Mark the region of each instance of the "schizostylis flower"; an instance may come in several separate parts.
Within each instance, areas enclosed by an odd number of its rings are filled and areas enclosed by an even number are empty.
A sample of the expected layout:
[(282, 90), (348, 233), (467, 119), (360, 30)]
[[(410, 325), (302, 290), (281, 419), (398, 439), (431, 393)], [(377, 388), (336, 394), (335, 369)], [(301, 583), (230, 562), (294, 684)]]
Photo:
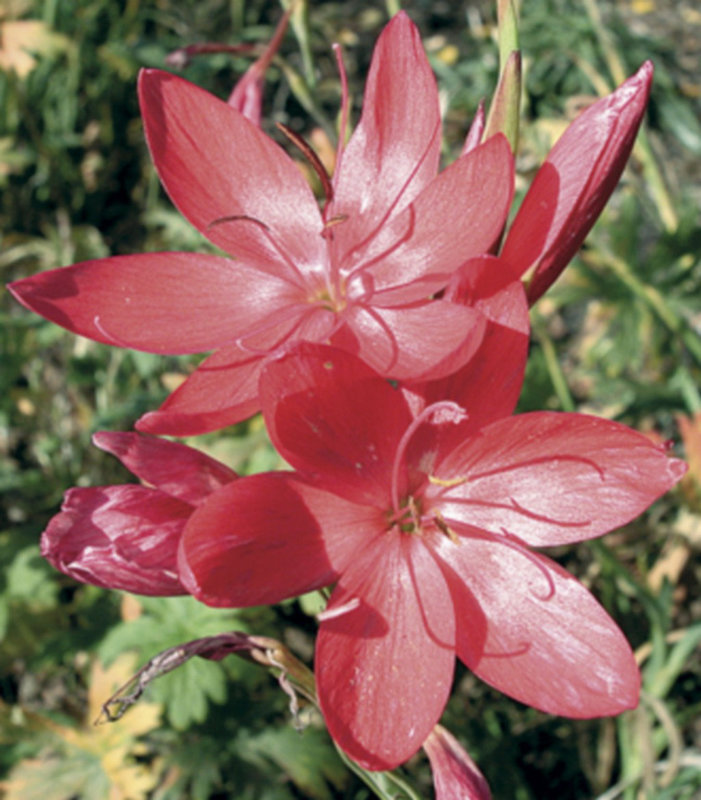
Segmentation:
[(509, 416), (480, 425), (480, 404), (462, 409), (450, 400), (434, 402), (415, 415), (403, 393), (352, 354), (324, 345), (302, 343), (267, 364), (261, 376), (261, 398), (266, 424), (276, 448), (297, 471), (260, 474), (242, 478), (212, 493), (187, 521), (179, 552), (180, 580), (197, 599), (215, 606), (245, 606), (271, 603), (332, 584), (336, 584), (321, 622), (314, 659), (319, 699), (331, 735), (350, 756), (368, 769), (389, 769), (405, 761), (421, 746), (439, 719), (450, 692), (456, 655), (482, 679), (510, 696), (544, 711), (578, 718), (615, 714), (638, 704), (639, 673), (626, 638), (591, 594), (559, 565), (533, 549), (581, 541), (601, 535), (631, 520), (680, 479), (686, 466), (637, 432), (617, 423), (580, 414), (541, 412)]
[[(376, 45), (366, 85), (361, 119), (347, 144), (340, 143), (332, 180), (317, 164), (327, 195), (322, 209), (295, 163), (274, 141), (233, 108), (185, 80), (154, 69), (141, 72), (139, 94), (148, 145), (162, 182), (178, 209), (202, 234), (237, 260), (195, 253), (156, 253), (112, 257), (51, 271), (11, 284), (11, 292), (29, 308), (75, 332), (101, 342), (158, 353), (214, 352), (161, 407), (136, 424), (142, 431), (180, 435), (199, 433), (237, 422), (259, 410), (258, 378), (266, 357), (292, 340), (327, 341), (360, 356), (386, 377), (399, 380), (428, 380), (449, 374), (468, 361), (480, 341), (486, 322), (477, 310), (435, 296), (468, 259), (489, 251), (501, 234), (512, 197), (513, 163), (505, 138), (495, 136), (438, 173), (441, 138), (438, 92), (416, 28), (404, 13), (398, 13), (385, 28)], [(341, 130), (349, 113), (344, 80)]]

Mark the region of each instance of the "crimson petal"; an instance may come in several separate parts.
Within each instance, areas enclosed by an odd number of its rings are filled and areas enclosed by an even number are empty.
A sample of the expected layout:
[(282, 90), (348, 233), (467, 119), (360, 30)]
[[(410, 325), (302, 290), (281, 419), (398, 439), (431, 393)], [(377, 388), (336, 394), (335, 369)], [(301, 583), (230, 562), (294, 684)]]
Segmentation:
[(365, 90), (362, 116), (342, 156), (334, 177), (335, 198), (328, 211), (328, 217), (343, 216), (345, 221), (335, 228), (331, 247), (336, 259), (377, 230), (389, 216), (405, 207), (436, 176), (440, 153), (440, 112), (436, 82), (423, 49), (419, 31), (404, 12), (398, 12), (384, 29), (376, 44)]
[(249, 353), (237, 348), (222, 348), (204, 361), (199, 366), (166, 400), (159, 410), (145, 414), (136, 422), (136, 429), (146, 433), (179, 436), (197, 435), (235, 424), (251, 416), (261, 410), (258, 395), (258, 381), (265, 358), (261, 355)]
[(99, 432), (93, 435), (93, 443), (99, 448), (116, 456), (137, 477), (167, 494), (193, 506), (198, 504), (214, 490), (237, 478), (236, 473), (221, 463), (199, 451), (185, 445), (167, 440), (144, 436), (131, 432)]
[(374, 302), (384, 305), (399, 305), (419, 300), (444, 287), (454, 272), (468, 260), (490, 250), (503, 230), (513, 193), (513, 158), (507, 141), (503, 135), (498, 135), (458, 159), (438, 175), (404, 211), (394, 217), (373, 240), (367, 251), (358, 256), (356, 265), (344, 264), (345, 270), (360, 269), (367, 274), (374, 288)]
[(510, 534), (533, 546), (550, 546), (580, 541), (601, 535), (626, 523), (638, 515), (679, 480), (687, 469), (683, 461), (668, 458), (664, 450), (639, 433), (620, 424), (588, 415), (551, 412), (536, 412), (512, 417), (493, 423), (455, 449), (441, 464), (438, 477), (456, 485), (433, 487), (440, 498), (440, 509), (445, 518), (490, 531), (496, 535)]
[(415, 537), (385, 534), (359, 549), (354, 562), (343, 575), (332, 597), (318, 636), (315, 665), (320, 705), (332, 737), (354, 760), (367, 769), (390, 769), (407, 760), (422, 744), (442, 713), (449, 694), (454, 664), (454, 620), (451, 600), (441, 571), (421, 540)]
[(491, 256), (483, 256), (470, 262), (455, 278), (446, 291), (446, 299), (470, 304), (487, 319), (485, 333), (474, 356), (462, 367), (448, 376), (420, 384), (412, 383), (404, 387), (410, 393), (421, 398), (424, 405), (444, 400), (452, 400), (465, 409), (470, 419), (460, 428), (464, 434), (476, 431), (488, 424), (511, 414), (514, 410), (521, 390), (528, 353), (530, 325), (526, 297), (520, 280), (503, 286), (499, 260)]
[(260, 394), (264, 417), (273, 443), (283, 457), (297, 469), (317, 479), (330, 490), (351, 501), (373, 505), (385, 509), (391, 506), (390, 490), (393, 464), (398, 442), (411, 421), (411, 416), (402, 394), (355, 356), (338, 349), (310, 343), (301, 343), (291, 351), (267, 363), (261, 375)]
[(162, 182), (175, 205), (196, 228), (224, 250), (275, 275), (291, 277), (299, 267), (324, 263), (325, 251), (320, 213), (312, 192), (295, 163), (281, 148), (240, 113), (208, 92), (172, 74), (156, 70), (142, 70), (139, 77), (139, 95), (146, 136), (153, 160)]
[[(484, 616), (474, 631), (472, 614), (458, 618), (457, 654), (480, 678), (511, 697), (545, 712), (578, 718), (586, 718), (617, 714), (638, 704), (640, 676), (633, 654), (624, 636), (605, 611), (582, 585), (553, 562), (538, 554), (521, 551), (478, 538), (462, 538), (456, 545), (445, 536), (436, 541), (436, 549), (446, 565), (445, 574), (456, 604), (477, 602)], [(487, 625), (487, 634), (484, 640), (484, 619)]]
[(208, 605), (242, 607), (274, 603), (327, 585), (335, 581), (357, 550), (358, 542), (363, 532), (375, 530), (380, 524), (377, 511), (353, 504), (307, 484), (291, 473), (264, 473), (240, 479), (213, 493), (190, 517), (182, 539), (179, 561), (183, 582), (194, 596)]
[(236, 340), (263, 317), (273, 314), (299, 298), (299, 289), (287, 282), (247, 265), (217, 256), (175, 252), (116, 256), (44, 272), (9, 285), (10, 290), (26, 307), (69, 330), (99, 342), (156, 353), (180, 354), (202, 352)]
[(379, 373), (395, 380), (437, 378), (454, 372), (472, 356), (480, 345), (486, 326), (486, 319), (478, 310), (462, 305), (441, 300), (434, 300), (413, 307), (391, 308), (352, 306), (345, 311), (344, 320), (347, 324), (332, 339), (333, 344), (356, 354)]
[(52, 518), (41, 539), (41, 553), (53, 566), (77, 580), (106, 588), (117, 589), (147, 595), (168, 596), (186, 593), (178, 578), (176, 554), (179, 540), (186, 521), (193, 509), (190, 505), (157, 490), (135, 485), (94, 488), (73, 488), (66, 493), (61, 513)]

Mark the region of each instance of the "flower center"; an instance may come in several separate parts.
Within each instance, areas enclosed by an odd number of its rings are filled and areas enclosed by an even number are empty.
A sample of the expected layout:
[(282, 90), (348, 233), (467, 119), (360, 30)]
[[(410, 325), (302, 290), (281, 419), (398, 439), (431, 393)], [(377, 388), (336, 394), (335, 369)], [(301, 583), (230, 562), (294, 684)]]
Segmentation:
[(347, 305), (347, 299), (345, 295), (344, 286), (342, 280), (334, 283), (328, 283), (312, 290), (308, 296), (308, 302), (312, 305), (316, 305), (325, 310), (335, 313), (343, 312)]
[(402, 533), (415, 534), (420, 535), (423, 533), (422, 504), (422, 499), (410, 495), (398, 510), (391, 509), (387, 514), (389, 526), (388, 530), (396, 530)]

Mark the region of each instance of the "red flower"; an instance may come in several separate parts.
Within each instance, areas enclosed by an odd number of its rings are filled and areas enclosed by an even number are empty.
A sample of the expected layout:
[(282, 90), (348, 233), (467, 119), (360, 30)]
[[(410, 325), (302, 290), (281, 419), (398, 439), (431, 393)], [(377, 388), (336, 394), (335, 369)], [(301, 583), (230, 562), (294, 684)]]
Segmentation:
[(502, 272), (511, 279), (519, 278), (528, 270), (532, 271), (528, 287), (528, 297), (531, 305), (549, 288), (578, 250), (616, 186), (630, 154), (648, 102), (653, 75), (653, 64), (648, 61), (613, 93), (594, 103), (572, 122), (550, 152), (535, 178), (508, 233), (501, 252), (502, 259), (509, 267)]
[(92, 438), (99, 448), (117, 456), (122, 463), (150, 486), (134, 484), (91, 488), (73, 488), (66, 493), (61, 512), (52, 519), (41, 537), (41, 552), (56, 568), (77, 580), (99, 586), (148, 595), (168, 596), (187, 593), (178, 579), (176, 554), (180, 538), (187, 520), (197, 506), (213, 491), (234, 480), (237, 476), (229, 468), (193, 449), (180, 444), (132, 433), (116, 433), (100, 432)]
[[(440, 120), (437, 88), (415, 27), (403, 12), (394, 17), (378, 39), (366, 87), (362, 117), (347, 146), (339, 148), (333, 181), (326, 184), (327, 202), (322, 212), (296, 164), (281, 148), (233, 108), (199, 88), (168, 73), (148, 69), (140, 75), (139, 92), (148, 143), (159, 175), (174, 203), (198, 230), (238, 260), (188, 253), (157, 253), (112, 257), (43, 273), (11, 285), (11, 292), (28, 307), (71, 330), (98, 341), (159, 353), (188, 353), (217, 349), (157, 411), (144, 416), (138, 426), (142, 431), (183, 435), (213, 430), (245, 418), (259, 409), (258, 377), (266, 356), (291, 340), (327, 341), (361, 356), (384, 376), (395, 379), (431, 379), (453, 372), (471, 356), (485, 330), (480, 313), (460, 303), (430, 299), (468, 259), (490, 250), (501, 233), (512, 196), (513, 163), (507, 142), (501, 135), (468, 152), (437, 176), (440, 147)], [(344, 91), (343, 117), (349, 105)]]
[[(589, 592), (555, 563), (530, 549), (580, 541), (602, 534), (631, 520), (678, 480), (686, 468), (640, 434), (614, 422), (577, 414), (543, 412), (503, 418), (484, 426), (449, 401), (435, 402), (414, 417), (403, 394), (356, 357), (327, 346), (304, 343), (266, 365), (261, 377), (261, 403), (272, 441), (297, 472), (260, 474), (240, 479), (211, 494), (189, 519), (181, 541), (179, 560), (182, 583), (199, 599), (216, 607), (266, 604), (337, 582), (319, 629), (315, 665), (320, 703), (332, 736), (350, 756), (369, 769), (391, 768), (407, 760), (424, 742), (440, 716), (450, 691), (455, 654), (482, 679), (518, 700), (548, 712), (577, 717), (615, 714), (638, 703), (639, 675), (630, 647), (614, 623)], [(478, 398), (484, 387), (475, 383), (472, 390)]]

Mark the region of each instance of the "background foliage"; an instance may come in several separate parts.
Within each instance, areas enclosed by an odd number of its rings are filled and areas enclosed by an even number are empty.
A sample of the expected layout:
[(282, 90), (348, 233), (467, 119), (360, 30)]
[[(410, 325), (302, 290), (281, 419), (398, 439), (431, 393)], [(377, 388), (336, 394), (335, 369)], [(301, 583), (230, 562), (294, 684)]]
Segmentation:
[[(639, 520), (600, 541), (553, 553), (596, 593), (625, 630), (644, 669), (644, 696), (640, 708), (615, 720), (574, 721), (548, 717), (500, 696), (460, 667), (444, 723), (465, 743), (490, 782), (496, 799), (570, 798), (688, 800), (701, 794), (701, 610), (698, 553), (701, 537), (701, 415), (701, 291), (701, 142), (700, 105), (701, 12), (692, 0), (523, 0), (521, 38), (525, 59), (524, 126), (518, 164), (522, 192), (553, 140), (576, 110), (652, 57), (657, 67), (648, 125), (620, 187), (575, 263), (533, 312), (533, 346), (521, 407), (584, 410), (626, 422), (673, 445), (693, 466), (683, 484)], [(76, 584), (51, 569), (38, 555), (38, 537), (68, 487), (129, 481), (116, 461), (89, 445), (93, 431), (130, 428), (137, 416), (158, 404), (196, 361), (121, 351), (79, 339), (22, 310), (0, 289), (0, 480), (4, 517), (0, 522), (0, 788), (8, 800), (115, 800), (365, 798), (369, 792), (339, 761), (317, 717), (303, 709), (304, 732), (294, 730), (286, 697), (267, 671), (233, 657), (217, 663), (196, 659), (155, 683), (144, 701), (115, 725), (92, 726), (101, 704), (129, 673), (161, 649), (209, 633), (237, 629), (278, 637), (310, 663), (315, 625), (310, 602), (291, 601), (273, 609), (213, 610), (186, 599), (143, 599)], [(134, 93), (140, 66), (163, 67), (168, 52), (195, 41), (265, 42), (282, 10), (267, 0), (6, 0), (0, 11), (0, 270), (2, 283), (75, 261), (117, 253), (209, 247), (169, 204), (147, 157)], [(312, 1), (269, 72), (263, 126), (274, 136), (276, 119), (314, 140), (322, 151), (333, 134), (340, 90), (329, 44), (341, 41), (357, 110), (373, 42), (388, 16), (382, 3)], [(477, 103), (494, 88), (497, 66), (492, 3), (417, 0), (403, 4), (421, 30), (440, 84), (446, 119), (445, 157), (455, 158)], [(219, 434), (190, 441), (246, 473), (277, 465), (259, 419)], [(193, 60), (183, 74), (224, 98), (251, 60), (219, 54)], [(427, 763), (417, 756), (405, 770), (427, 798), (431, 790)]]

